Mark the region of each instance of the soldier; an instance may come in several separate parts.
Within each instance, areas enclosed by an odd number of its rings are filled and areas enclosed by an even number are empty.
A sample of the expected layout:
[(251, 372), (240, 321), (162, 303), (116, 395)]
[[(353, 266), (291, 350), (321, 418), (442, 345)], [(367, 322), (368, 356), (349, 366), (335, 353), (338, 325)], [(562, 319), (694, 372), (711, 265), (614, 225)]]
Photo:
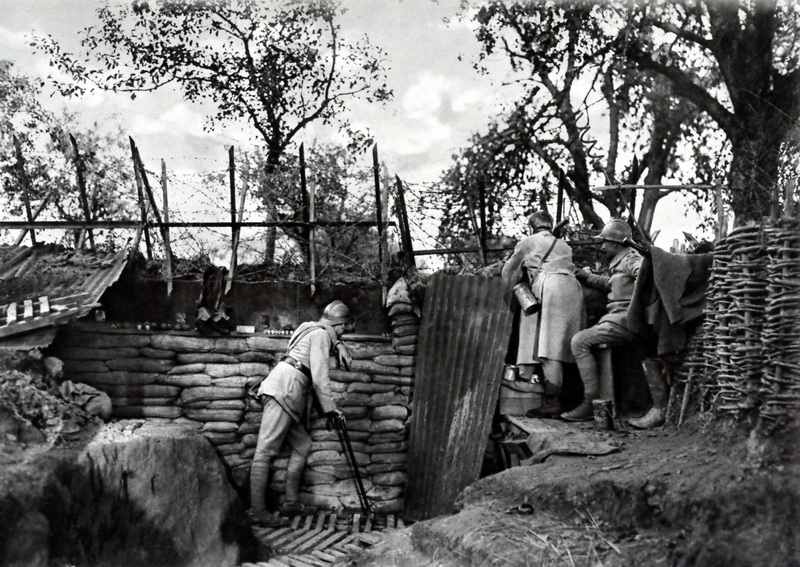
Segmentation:
[(570, 347), (571, 338), (585, 325), (584, 301), (580, 285), (574, 275), (575, 267), (572, 261), (572, 250), (566, 242), (553, 235), (553, 218), (548, 212), (538, 211), (529, 216), (528, 223), (533, 234), (522, 239), (517, 245), (512, 255), (503, 266), (502, 275), (505, 285), (508, 289), (522, 279), (526, 279), (534, 296), (541, 304), (540, 310), (529, 315), (520, 312), (519, 339), (516, 360), (523, 378), (529, 378), (535, 363), (541, 362), (545, 380), (545, 391), (547, 400), (552, 402), (533, 411), (535, 415), (556, 416), (562, 412), (560, 397), (563, 381), (563, 364), (575, 362)]
[(593, 418), (592, 401), (599, 397), (599, 381), (597, 364), (591, 349), (599, 344), (614, 345), (622, 345), (642, 340), (642, 337), (632, 332), (629, 327), (627, 313), (642, 260), (642, 256), (627, 243), (631, 241), (632, 234), (630, 226), (624, 221), (619, 219), (612, 219), (604, 227), (600, 235), (602, 249), (610, 261), (609, 270), (610, 276), (594, 275), (584, 269), (575, 271), (576, 278), (587, 285), (609, 292), (607, 314), (593, 327), (580, 331), (572, 338), (571, 348), (580, 373), (584, 388), (584, 397), (582, 403), (572, 411), (562, 414), (562, 418), (569, 421), (585, 421)]
[(283, 514), (303, 513), (305, 509), (298, 499), (301, 477), (312, 443), (305, 421), (314, 395), (319, 405), (317, 409), (322, 415), (344, 421), (344, 415), (333, 400), (329, 378), (329, 356), (335, 354), (340, 365), (347, 369), (352, 360), (341, 339), (346, 327), (351, 323), (350, 311), (344, 303), (336, 299), (326, 307), (318, 322), (304, 322), (292, 335), (286, 353), (261, 384), (257, 393), (264, 407), (257, 445), (250, 471), (251, 517), (255, 523), (270, 526), (284, 525), (285, 520), (271, 516), (265, 509), (265, 495), (271, 461), (278, 453), (284, 440), (288, 441), (292, 451), (287, 468), (285, 501), (280, 509)]

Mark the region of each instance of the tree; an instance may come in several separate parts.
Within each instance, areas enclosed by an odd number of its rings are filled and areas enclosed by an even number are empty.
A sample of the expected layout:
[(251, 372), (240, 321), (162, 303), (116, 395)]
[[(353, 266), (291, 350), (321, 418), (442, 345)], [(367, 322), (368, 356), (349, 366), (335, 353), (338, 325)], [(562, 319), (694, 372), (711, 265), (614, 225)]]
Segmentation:
[[(703, 124), (696, 109), (679, 104), (665, 89), (661, 78), (633, 71), (613, 49), (625, 26), (624, 9), (618, 4), (574, 1), (554, 5), (529, 1), (513, 3), (497, 1), (487, 3), (468, 15), (478, 23), (476, 35), (483, 49), (476, 67), (486, 73), (483, 62), (500, 54), (510, 62), (514, 83), (523, 93), (512, 109), (493, 124), (487, 134), (473, 138), (473, 147), (465, 149), (443, 182), (473, 183), (468, 176), (455, 175), (456, 170), (480, 172), (484, 183), (505, 193), (529, 192), (527, 206), (545, 206), (554, 188), (560, 186), (577, 206), (585, 223), (596, 228), (602, 227), (602, 219), (594, 207), (598, 202), (618, 217), (636, 205), (633, 191), (592, 193), (592, 185), (639, 182), (644, 174), (646, 183), (660, 183), (665, 175), (682, 170), (676, 151), (680, 140)], [(657, 202), (670, 190), (648, 189), (639, 205), (639, 226), (649, 232)], [(622, 154), (629, 161), (625, 167), (618, 165)]]
[(267, 166), (275, 167), (286, 149), (303, 129), (316, 120), (327, 124), (337, 120), (357, 146), (367, 141), (365, 135), (353, 129), (341, 115), (347, 100), (357, 97), (380, 102), (392, 97), (384, 81), (384, 63), (381, 51), (370, 45), (366, 37), (355, 43), (343, 39), (336, 18), (341, 9), (331, 0), (261, 2), (257, 0), (163, 0), (156, 2), (136, 0), (130, 5), (102, 5), (96, 12), (100, 24), (83, 29), (82, 50), (77, 56), (64, 51), (52, 36), (34, 38), (33, 46), (49, 55), (51, 61), (73, 81), (59, 84), (62, 94), (82, 94), (87, 88), (135, 94), (173, 86), (181, 90), (187, 101), (208, 101), (216, 107), (207, 124), (211, 129), (219, 122), (245, 121), (253, 127), (267, 148)]
[(786, 145), (797, 147), (797, 125), (800, 113), (800, 6), (791, 0), (684, 0), (680, 2), (641, 3), (632, 6), (633, 24), (625, 41), (618, 44), (618, 49), (641, 69), (658, 73), (668, 81), (675, 95), (690, 102), (707, 115), (724, 131), (730, 143), (731, 157), (728, 184), (733, 211), (739, 222), (768, 215), (772, 193), (780, 173), (781, 156), (792, 152)]
[[(16, 73), (9, 61), (0, 60), (0, 182), (9, 207), (7, 212), (16, 217), (23, 217), (22, 185), (19, 176), (18, 161), (13, 142), (15, 137), (21, 148), (31, 201), (40, 203), (48, 198), (48, 204), (43, 216), (64, 220), (84, 220), (84, 215), (77, 186), (73, 149), (69, 140), (70, 132), (78, 139), (93, 219), (120, 220), (134, 218), (135, 202), (130, 192), (132, 168), (121, 143), (124, 139), (119, 129), (104, 133), (98, 124), (86, 129), (77, 126), (77, 117), (67, 114), (58, 116), (44, 109), (40, 103), (40, 85), (29, 77)], [(114, 235), (97, 233), (110, 244), (115, 241)], [(78, 239), (76, 233), (66, 237), (74, 245)]]

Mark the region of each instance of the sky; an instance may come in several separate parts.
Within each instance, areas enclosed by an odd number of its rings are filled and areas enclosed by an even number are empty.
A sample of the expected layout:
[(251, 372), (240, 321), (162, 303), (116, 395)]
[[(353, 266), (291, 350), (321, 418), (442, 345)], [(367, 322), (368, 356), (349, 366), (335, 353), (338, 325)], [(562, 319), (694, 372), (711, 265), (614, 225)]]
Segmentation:
[[(471, 134), (486, 127), (514, 93), (499, 86), (508, 75), (503, 60), (493, 61), (491, 76), (477, 74), (472, 65), (478, 54), (478, 45), (468, 25), (455, 22), (460, 0), (345, 0), (341, 3), (347, 10), (340, 21), (344, 35), (353, 39), (366, 33), (372, 43), (382, 48), (389, 58), (388, 86), (394, 90), (394, 99), (384, 105), (353, 101), (348, 115), (354, 124), (368, 130), (378, 144), (380, 157), (391, 175), (398, 175), (407, 182), (424, 184), (436, 182), (456, 151), (466, 145)], [(115, 120), (136, 142), (148, 168), (158, 169), (158, 160), (163, 158), (169, 171), (181, 174), (225, 169), (228, 146), (246, 147), (250, 136), (244, 128), (234, 127), (208, 132), (203, 129), (203, 108), (184, 101), (178, 92), (141, 93), (134, 101), (127, 95), (99, 93), (65, 102), (58, 95), (46, 101), (51, 110), (66, 106), (88, 124)], [(31, 32), (53, 35), (67, 50), (78, 48), (78, 31), (95, 23), (94, 11), (99, 3), (87, 0), (0, 0), (0, 55), (15, 62), (18, 70), (28, 75), (46, 77), (52, 70), (43, 54), (34, 54), (29, 45)], [(681, 229), (688, 229), (682, 205), (664, 202), (657, 213), (654, 228), (663, 230), (661, 241), (668, 242), (680, 233), (672, 219), (681, 217)], [(303, 134), (302, 141), (338, 140), (334, 130), (315, 127)], [(362, 157), (364, 167), (371, 166), (371, 156), (365, 153)]]

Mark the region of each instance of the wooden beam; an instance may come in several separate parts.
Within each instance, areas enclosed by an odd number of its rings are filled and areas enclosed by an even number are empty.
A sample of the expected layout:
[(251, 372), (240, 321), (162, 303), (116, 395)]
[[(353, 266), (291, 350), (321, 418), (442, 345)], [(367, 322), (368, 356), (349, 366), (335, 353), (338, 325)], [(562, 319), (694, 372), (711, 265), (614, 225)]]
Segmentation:
[[(15, 150), (17, 162), (17, 168), (20, 184), (22, 187), (22, 195), (27, 217), (29, 222), (33, 222), (34, 218), (31, 210), (29, 185), (27, 176), (24, 165), (24, 159), (20, 143), (15, 134), (13, 137), (13, 143)], [(35, 230), (30, 230), (30, 236), (32, 245), (36, 245)], [(24, 239), (25, 232), (24, 230), (18, 242)]]
[[(164, 226), (162, 232), (164, 240), (165, 254), (165, 268), (167, 283), (167, 297), (170, 297), (173, 287), (173, 279), (172, 261), (171, 244), (169, 226)], [(162, 204), (165, 224), (169, 222), (169, 209), (168, 188), (167, 173), (165, 161), (161, 158), (161, 174)]]
[[(33, 213), (31, 221), (31, 224), (34, 224), (39, 215), (45, 208), (49, 202), (51, 198), (56, 191), (56, 188), (50, 191), (40, 203), (37, 208)], [(14, 243), (14, 246), (19, 246), (24, 238), (25, 235), (29, 230), (24, 228), (18, 236)]]
[[(91, 222), (91, 217), (86, 189), (84, 174), (84, 165), (80, 155), (76, 139), (71, 133), (69, 138), (72, 145), (77, 176), (77, 181), (85, 220), (89, 223)], [(95, 247), (92, 229), (87, 229), (90, 245), (93, 250)], [(82, 230), (79, 237), (77, 248), (83, 248), (84, 231)]]
[(311, 225), (308, 229), (309, 231), (309, 256), (310, 278), (311, 283), (310, 288), (312, 298), (316, 290), (316, 249), (314, 240), (315, 234), (313, 223), (315, 220), (315, 194), (316, 184), (313, 177), (308, 184), (309, 210), (309, 221)]
[(678, 184), (674, 185), (662, 184), (647, 185), (641, 184), (619, 184), (615, 185), (608, 185), (591, 188), (595, 191), (602, 191), (625, 190), (631, 189), (635, 190), (640, 189), (666, 189), (671, 190), (694, 189), (713, 189), (716, 185), (700, 184)]
[[(215, 228), (226, 228), (231, 226), (231, 222), (163, 222), (159, 223), (152, 221), (144, 223), (129, 220), (121, 221), (96, 221), (88, 223), (84, 221), (35, 221), (31, 223), (24, 221), (0, 221), (0, 228), (11, 229), (29, 229), (34, 228), (38, 230), (53, 229), (73, 230), (87, 227), (102, 228), (131, 229), (145, 226), (157, 228), (165, 227), (174, 228), (190, 228), (194, 227)], [(291, 228), (316, 226), (317, 227), (376, 227), (377, 222), (369, 220), (362, 221), (318, 221), (311, 223), (305, 223), (298, 221), (252, 222), (236, 222), (235, 227), (273, 227)], [(396, 223), (393, 221), (383, 222), (384, 227), (397, 227)]]
[(152, 246), (149, 232), (148, 223), (147, 206), (144, 197), (143, 185), (137, 159), (137, 152), (135, 143), (131, 136), (129, 138), (132, 161), (133, 161), (135, 178), (137, 190), (137, 194), (141, 215), (141, 224), (144, 228), (144, 232), (146, 248), (147, 259), (151, 261), (153, 257), (152, 250)]
[(373, 173), (375, 193), (376, 211), (376, 217), (378, 229), (378, 258), (381, 269), (381, 276), (383, 279), (384, 251), (384, 230), (382, 226), (383, 220), (381, 195), (380, 176), (378, 152), (378, 143), (373, 146), (372, 154), (373, 160)]
[(405, 200), (403, 183), (398, 176), (395, 176), (398, 196), (397, 207), (401, 233), (401, 240), (403, 244), (403, 248), (408, 269), (415, 269), (416, 265), (414, 256), (413, 245), (410, 234), (410, 230)]

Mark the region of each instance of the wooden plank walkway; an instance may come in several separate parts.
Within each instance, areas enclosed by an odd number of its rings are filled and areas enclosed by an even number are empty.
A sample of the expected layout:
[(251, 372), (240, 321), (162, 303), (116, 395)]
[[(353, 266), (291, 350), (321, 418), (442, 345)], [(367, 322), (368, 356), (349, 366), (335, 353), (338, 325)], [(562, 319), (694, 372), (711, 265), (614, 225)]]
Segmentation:
[(320, 512), (316, 514), (293, 517), (290, 526), (281, 528), (266, 528), (254, 527), (254, 533), (263, 543), (271, 548), (275, 554), (268, 562), (244, 563), (240, 567), (327, 567), (332, 565), (343, 557), (360, 552), (380, 542), (383, 538), (382, 531), (406, 527), (404, 521), (393, 514), (386, 516), (385, 521), (375, 522), (370, 518), (362, 518), (360, 514), (342, 517), (330, 512)]

